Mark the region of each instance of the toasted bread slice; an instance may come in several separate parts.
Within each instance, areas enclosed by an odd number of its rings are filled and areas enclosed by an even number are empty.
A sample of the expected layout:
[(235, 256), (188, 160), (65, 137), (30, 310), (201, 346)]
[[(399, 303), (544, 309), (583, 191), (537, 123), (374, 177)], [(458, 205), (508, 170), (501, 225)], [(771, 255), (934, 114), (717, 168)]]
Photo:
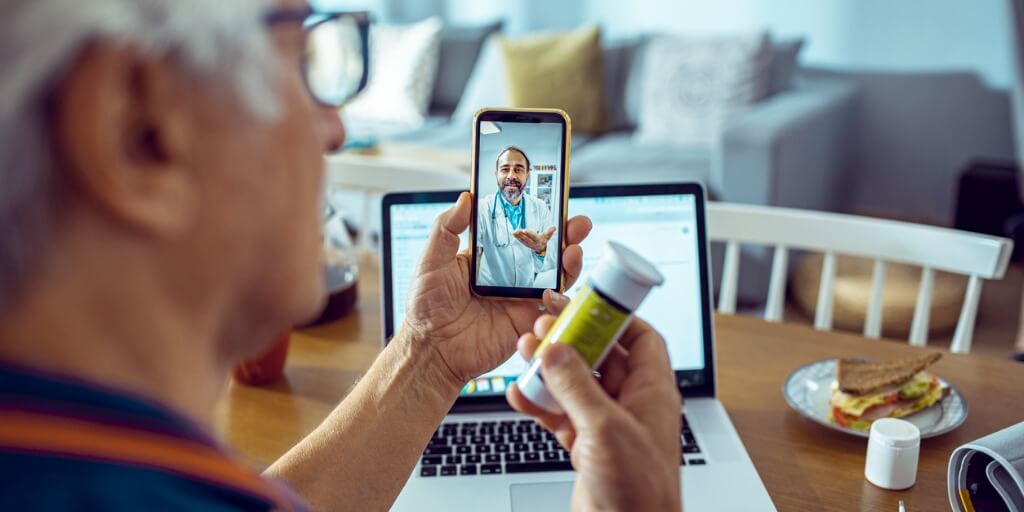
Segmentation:
[(844, 392), (857, 395), (866, 394), (883, 387), (900, 384), (906, 381), (941, 358), (941, 354), (937, 352), (920, 357), (878, 362), (868, 362), (856, 359), (839, 359), (836, 370), (839, 387)]

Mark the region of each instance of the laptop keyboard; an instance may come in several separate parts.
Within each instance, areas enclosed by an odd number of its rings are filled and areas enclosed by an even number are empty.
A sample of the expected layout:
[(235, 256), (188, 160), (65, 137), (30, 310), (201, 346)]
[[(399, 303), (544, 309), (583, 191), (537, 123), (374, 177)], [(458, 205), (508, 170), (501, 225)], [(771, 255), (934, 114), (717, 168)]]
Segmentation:
[[(434, 434), (423, 453), (419, 473), (421, 477), (441, 477), (553, 471), (571, 471), (570, 453), (562, 448), (555, 436), (531, 419), (514, 420), (452, 422), (442, 424)], [(681, 437), (682, 445), (680, 460), (682, 465), (702, 465), (706, 462), (684, 415), (682, 419)]]

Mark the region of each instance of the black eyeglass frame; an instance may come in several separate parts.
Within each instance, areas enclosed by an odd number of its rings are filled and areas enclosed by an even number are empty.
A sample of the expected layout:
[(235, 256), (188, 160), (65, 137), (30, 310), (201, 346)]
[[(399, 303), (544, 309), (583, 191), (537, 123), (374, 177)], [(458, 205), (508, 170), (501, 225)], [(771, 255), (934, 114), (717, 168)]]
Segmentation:
[(303, 30), (307, 35), (317, 26), (323, 23), (341, 18), (352, 19), (359, 33), (362, 49), (362, 75), (356, 90), (340, 103), (326, 102), (315, 93), (308, 78), (307, 64), (305, 58), (301, 64), (303, 80), (310, 95), (317, 103), (328, 107), (339, 108), (346, 102), (357, 95), (365, 88), (369, 78), (369, 29), (371, 21), (369, 13), (364, 11), (343, 12), (337, 11), (321, 11), (308, 8), (276, 8), (266, 12), (263, 17), (264, 23), (269, 26), (285, 23), (302, 23)]

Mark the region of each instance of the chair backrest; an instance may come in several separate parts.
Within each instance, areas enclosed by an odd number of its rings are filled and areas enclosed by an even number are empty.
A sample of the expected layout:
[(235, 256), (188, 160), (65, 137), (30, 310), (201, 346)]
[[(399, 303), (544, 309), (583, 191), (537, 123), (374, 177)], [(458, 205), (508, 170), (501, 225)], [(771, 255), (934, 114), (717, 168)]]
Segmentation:
[(814, 323), (819, 330), (831, 330), (837, 253), (874, 259), (871, 294), (863, 334), (871, 339), (880, 337), (882, 321), (882, 297), (887, 261), (923, 267), (909, 340), (912, 345), (926, 345), (935, 269), (969, 276), (965, 297), (952, 344), (952, 352), (969, 352), (983, 279), (1000, 279), (1005, 274), (1013, 243), (1004, 238), (917, 224), (849, 215), (794, 209), (711, 202), (708, 206), (709, 239), (726, 244), (718, 307), (720, 312), (735, 313), (740, 244), (751, 244), (775, 247), (765, 311), (765, 320), (781, 322), (784, 304), (789, 249), (823, 252), (824, 256)]

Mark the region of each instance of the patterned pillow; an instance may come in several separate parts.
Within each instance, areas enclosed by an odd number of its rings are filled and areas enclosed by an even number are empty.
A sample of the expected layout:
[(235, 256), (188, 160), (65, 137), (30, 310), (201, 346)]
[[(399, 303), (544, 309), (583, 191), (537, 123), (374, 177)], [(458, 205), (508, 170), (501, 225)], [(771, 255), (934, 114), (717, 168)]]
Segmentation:
[(344, 107), (345, 117), (357, 123), (379, 123), (414, 128), (420, 126), (425, 120), (438, 70), (440, 35), (442, 23), (438, 17), (432, 17), (417, 23), (408, 25), (372, 25), (370, 32), (370, 74), (366, 89), (357, 97)]
[(768, 33), (759, 32), (751, 35), (698, 37), (663, 36), (650, 41), (644, 55), (642, 89), (638, 128), (634, 136), (636, 143), (703, 148), (714, 148), (728, 121), (748, 109), (750, 105), (766, 97), (769, 91), (771, 54)]

